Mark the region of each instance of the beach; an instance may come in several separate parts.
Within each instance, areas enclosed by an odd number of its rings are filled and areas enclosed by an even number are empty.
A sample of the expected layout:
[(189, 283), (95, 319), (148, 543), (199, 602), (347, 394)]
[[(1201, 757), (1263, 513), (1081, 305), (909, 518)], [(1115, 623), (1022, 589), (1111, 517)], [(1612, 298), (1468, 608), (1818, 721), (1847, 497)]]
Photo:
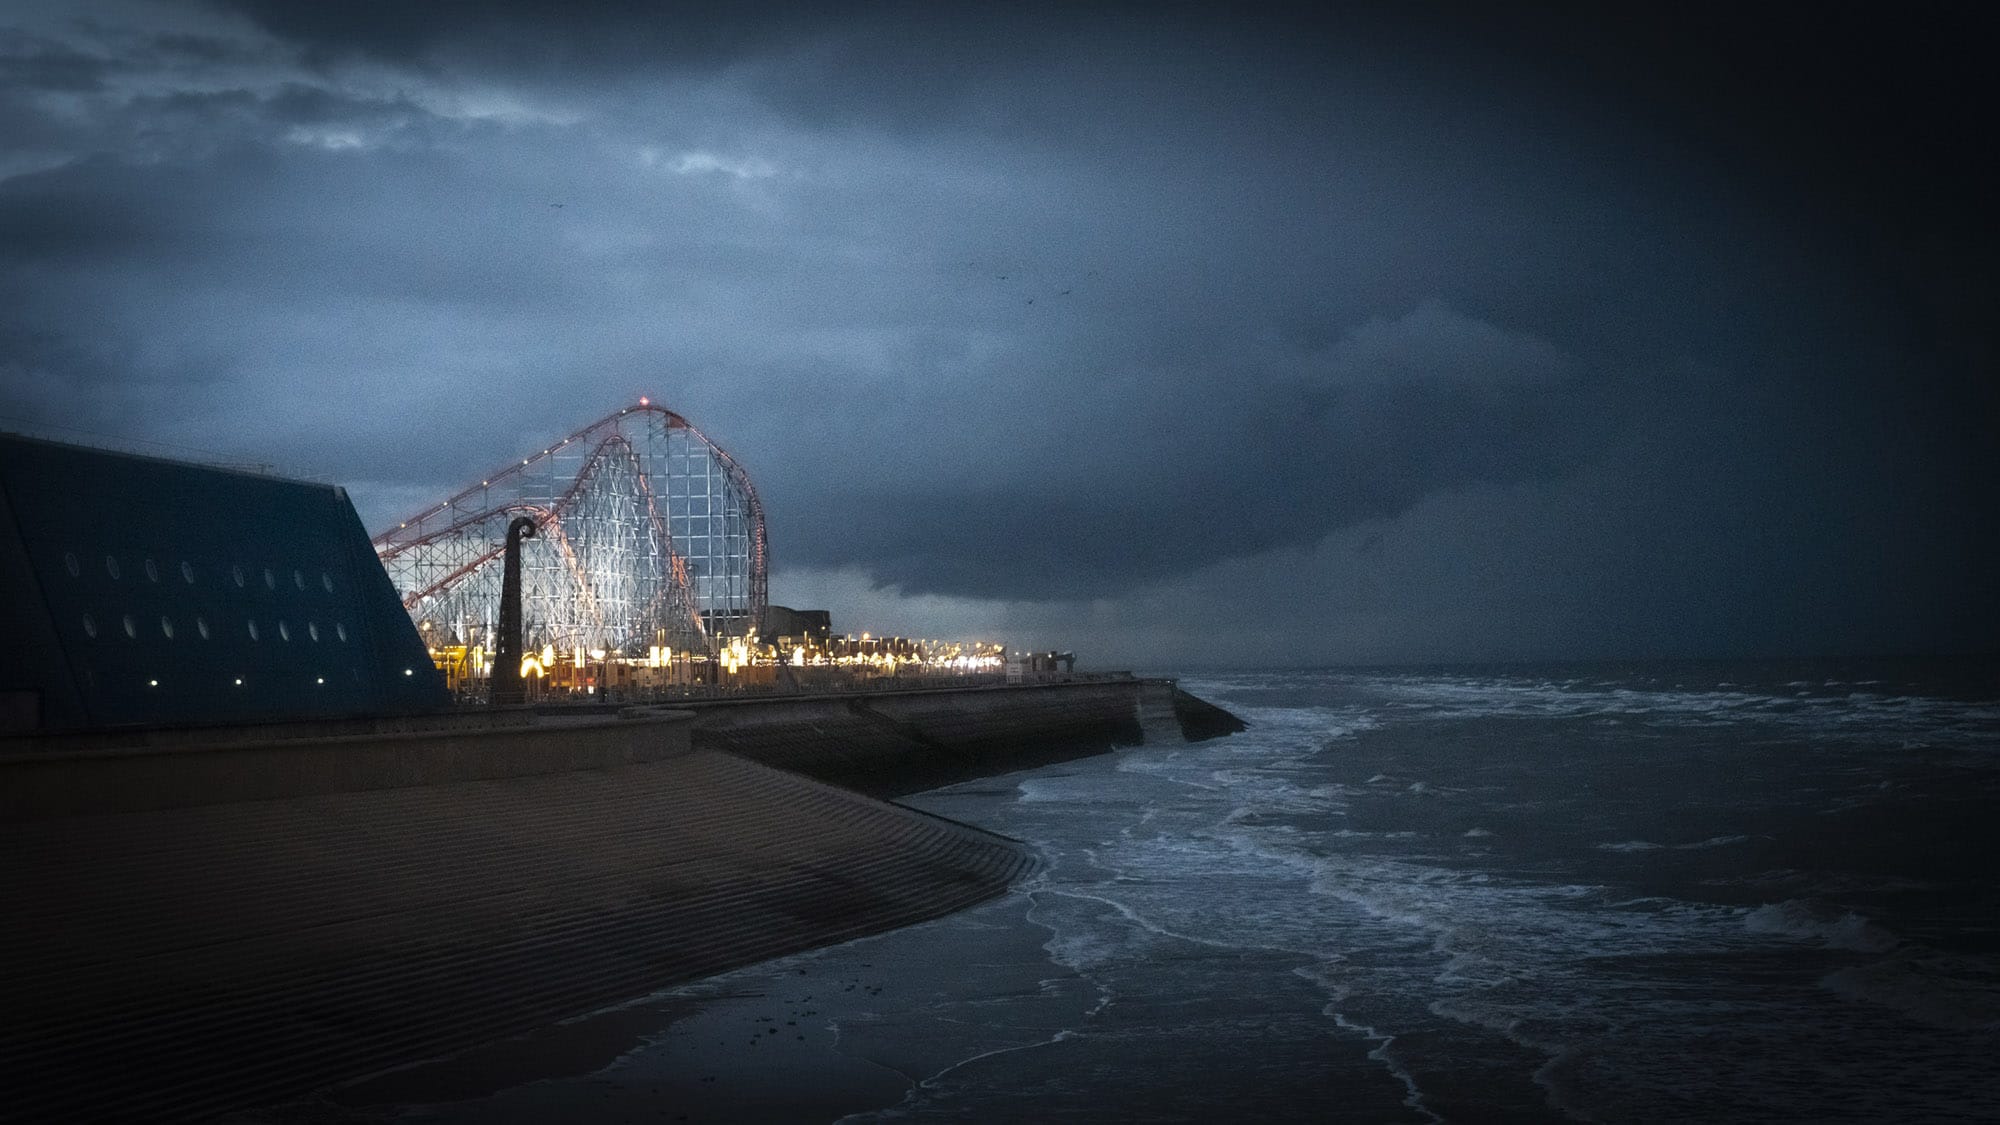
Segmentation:
[(1002, 896), (946, 918), (718, 975), (516, 1041), (336, 1092), (291, 1120), (528, 1121), (1209, 1121), (1744, 1121), (1973, 1119), (2000, 1112), (2000, 948), (2000, 904), (1985, 869), (2000, 778), (1992, 758), (1999, 704), (1983, 671), (1723, 666), (1247, 674), (1189, 680), (1189, 687), (1251, 720), (1250, 731), (1207, 743), (1139, 748), (931, 790), (905, 803), (1025, 842), (1040, 870)]
[[(341, 1091), (326, 1102), (287, 1107), (276, 1120), (395, 1120), (449, 1123), (550, 1121), (864, 1121), (965, 1114), (974, 1119), (1211, 1120), (1238, 1109), (1265, 1119), (1305, 1119), (1330, 1099), (1383, 1116), (1404, 1113), (1407, 1091), (1367, 1055), (1373, 1044), (1318, 1012), (1313, 984), (1298, 977), (1294, 1010), (1257, 1018), (1239, 1011), (1241, 986), (1275, 967), (1238, 951), (1193, 943), (1157, 952), (1213, 983), (1214, 992), (1116, 1006), (1108, 988), (1052, 958), (1053, 929), (1038, 918), (1038, 902), (1065, 901), (1032, 883), (1014, 894), (939, 921), (755, 966), (462, 1056), (388, 1075)], [(1033, 1080), (998, 1094), (1026, 1071)]]

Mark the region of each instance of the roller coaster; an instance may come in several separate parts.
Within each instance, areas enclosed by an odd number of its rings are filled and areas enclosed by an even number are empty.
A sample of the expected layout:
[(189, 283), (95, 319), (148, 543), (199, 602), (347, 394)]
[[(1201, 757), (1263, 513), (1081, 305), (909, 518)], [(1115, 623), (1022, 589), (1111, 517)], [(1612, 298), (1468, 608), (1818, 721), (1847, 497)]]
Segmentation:
[(767, 607), (767, 545), (763, 510), (749, 476), (731, 456), (680, 415), (644, 398), (537, 451), (531, 451), (374, 537), (373, 545), (428, 644), (481, 648), (492, 637), (498, 610), (506, 525), (518, 515), (535, 519), (539, 536), (522, 545), (523, 638), (530, 652), (542, 648), (637, 657), (665, 650), (715, 653), (734, 639), (757, 636)]

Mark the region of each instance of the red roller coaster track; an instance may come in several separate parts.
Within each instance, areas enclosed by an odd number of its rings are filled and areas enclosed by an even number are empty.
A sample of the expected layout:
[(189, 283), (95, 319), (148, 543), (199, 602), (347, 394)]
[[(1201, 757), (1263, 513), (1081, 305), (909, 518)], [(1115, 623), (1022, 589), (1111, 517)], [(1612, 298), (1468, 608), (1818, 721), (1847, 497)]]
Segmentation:
[(486, 476), (375, 537), (373, 543), (412, 615), (433, 639), (465, 640), (490, 627), (495, 614), (504, 526), (514, 515), (530, 515), (546, 533), (529, 568), (525, 610), (530, 643), (641, 651), (654, 642), (705, 647), (718, 637), (756, 634), (767, 606), (767, 551), (764, 515), (753, 483), (737, 461), (679, 414), (642, 399)]

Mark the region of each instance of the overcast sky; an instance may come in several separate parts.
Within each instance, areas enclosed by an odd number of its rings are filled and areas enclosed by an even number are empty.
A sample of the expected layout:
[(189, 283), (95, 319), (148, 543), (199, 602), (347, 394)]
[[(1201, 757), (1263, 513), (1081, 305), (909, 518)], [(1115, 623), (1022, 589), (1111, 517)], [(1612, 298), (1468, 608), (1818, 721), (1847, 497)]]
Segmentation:
[(833, 609), (838, 629), (981, 636), (1070, 649), (1099, 666), (1991, 650), (2000, 631), (1994, 461), (1996, 280), (1987, 34), (1974, 5), (1801, 6), (1795, 13), (1586, 4), (1531, 17), (1455, 4), (1355, 6), (1331, 17), (1272, 7), (805, 5), (731, 14), (721, 5), (7, 0), (0, 31), (0, 426), (142, 441), (347, 484), (371, 530), (644, 394), (688, 416), (749, 468), (769, 512), (773, 601)]

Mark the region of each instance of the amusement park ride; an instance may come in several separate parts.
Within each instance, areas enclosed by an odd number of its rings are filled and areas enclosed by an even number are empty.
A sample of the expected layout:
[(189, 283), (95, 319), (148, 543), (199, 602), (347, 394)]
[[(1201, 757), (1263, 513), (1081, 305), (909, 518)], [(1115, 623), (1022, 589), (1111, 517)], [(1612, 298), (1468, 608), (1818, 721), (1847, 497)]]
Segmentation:
[(526, 653), (593, 654), (596, 661), (648, 658), (657, 665), (662, 651), (708, 655), (757, 636), (768, 601), (765, 517), (750, 477), (733, 458), (680, 415), (643, 399), (506, 466), (373, 538), (373, 545), (432, 651), (458, 654), (482, 671), (497, 625), (507, 528), (520, 516), (534, 521), (535, 538), (522, 553), (521, 600)]
[[(538, 451), (534, 451), (374, 537), (373, 545), (448, 686), (463, 698), (492, 689), (512, 699), (515, 678), (492, 673), (503, 651), (529, 697), (597, 694), (608, 688), (636, 697), (700, 685), (806, 684), (882, 676), (997, 674), (1005, 654), (1002, 645), (870, 637), (766, 636), (768, 563), (764, 513), (750, 477), (733, 458), (680, 415), (644, 398)], [(517, 545), (519, 650), (502, 637), (508, 531), (525, 518), (534, 529)]]

